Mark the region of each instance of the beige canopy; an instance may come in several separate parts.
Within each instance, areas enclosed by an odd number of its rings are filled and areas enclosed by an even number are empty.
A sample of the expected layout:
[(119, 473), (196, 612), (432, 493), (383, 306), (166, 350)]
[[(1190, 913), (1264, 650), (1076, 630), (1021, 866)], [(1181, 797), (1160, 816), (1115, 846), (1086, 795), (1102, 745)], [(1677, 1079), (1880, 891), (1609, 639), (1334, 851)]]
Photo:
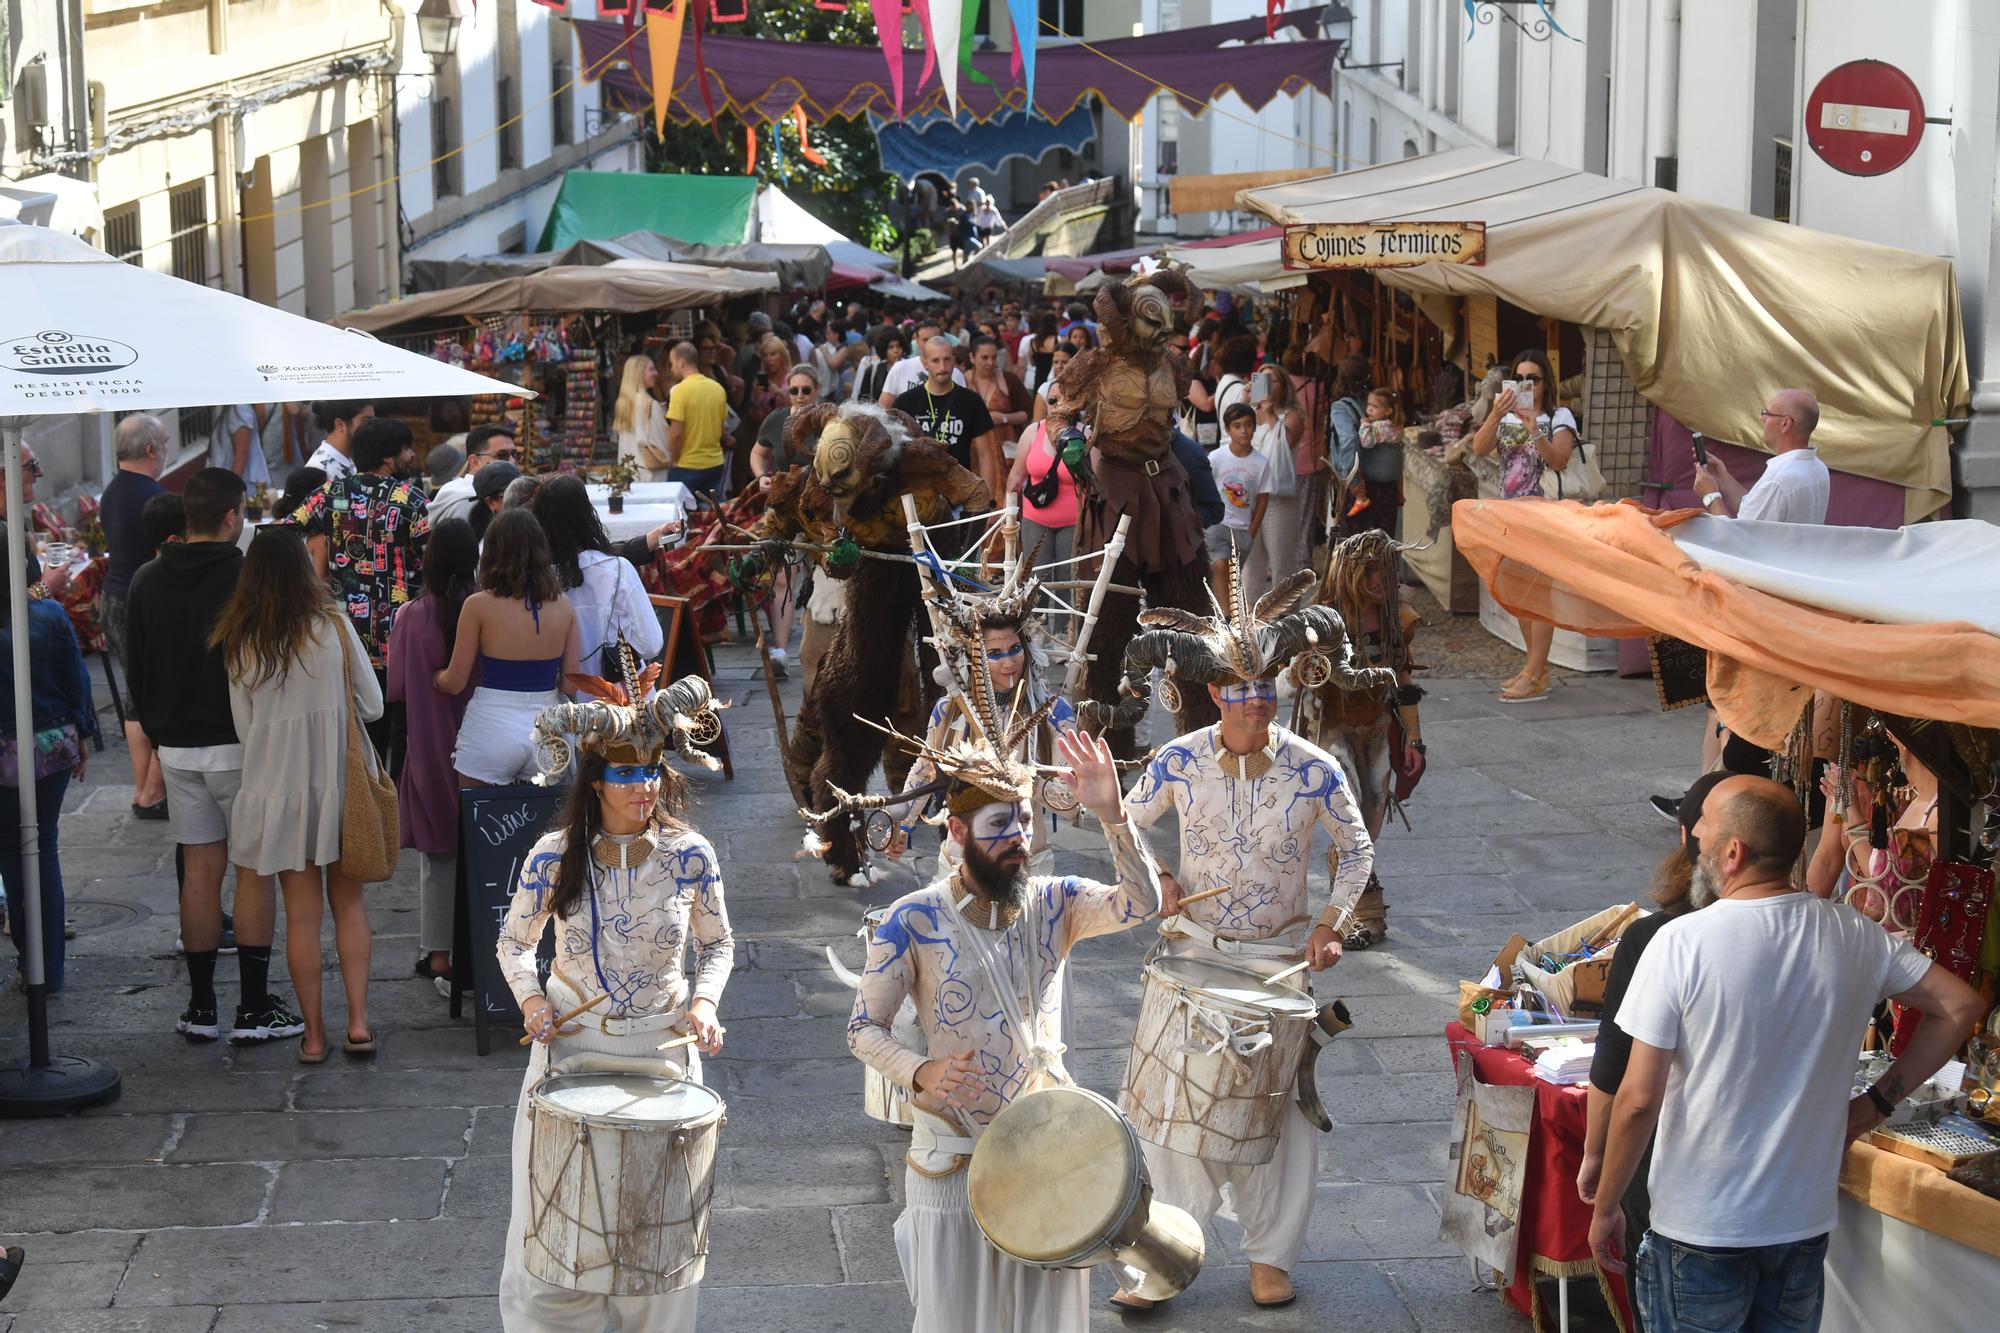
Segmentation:
[(1762, 435), (1758, 412), (1775, 389), (1801, 386), (1817, 393), (1823, 413), (1815, 441), (1830, 467), (1904, 486), (1908, 520), (1930, 516), (1950, 502), (1949, 436), (1934, 420), (1965, 415), (1970, 396), (1957, 283), (1951, 261), (1762, 219), (1679, 195), (1482, 148), (1466, 149), (1241, 192), (1238, 205), (1277, 222), (1485, 221), (1488, 257), (1482, 267), (1437, 264), (1374, 271), (1382, 281), (1413, 291), (1443, 327), (1451, 327), (1451, 310), (1424, 297), (1490, 294), (1543, 316), (1608, 330), (1639, 393), (1686, 425), (1718, 439), (1756, 446)]
[(463, 317), (520, 312), (561, 312), (595, 310), (638, 313), (695, 307), (778, 288), (777, 274), (681, 263), (625, 260), (602, 266), (562, 266), (471, 285), (416, 295), (341, 316), (332, 322), (375, 334)]

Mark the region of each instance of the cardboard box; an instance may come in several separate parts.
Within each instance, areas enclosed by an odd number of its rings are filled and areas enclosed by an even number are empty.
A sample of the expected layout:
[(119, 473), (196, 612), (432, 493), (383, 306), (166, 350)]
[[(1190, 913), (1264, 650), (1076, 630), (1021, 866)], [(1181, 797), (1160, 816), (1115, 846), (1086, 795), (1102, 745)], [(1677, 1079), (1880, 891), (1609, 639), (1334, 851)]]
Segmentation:
[(1537, 965), (1543, 955), (1563, 955), (1578, 952), (1587, 941), (1597, 940), (1599, 949), (1610, 940), (1621, 938), (1628, 925), (1648, 915), (1635, 903), (1611, 907), (1557, 934), (1537, 942), (1520, 951), (1514, 963), (1514, 975), (1534, 988), (1550, 1006), (1565, 1015), (1591, 1016), (1602, 1007), (1611, 959), (1607, 957), (1568, 962), (1560, 971), (1546, 972)]

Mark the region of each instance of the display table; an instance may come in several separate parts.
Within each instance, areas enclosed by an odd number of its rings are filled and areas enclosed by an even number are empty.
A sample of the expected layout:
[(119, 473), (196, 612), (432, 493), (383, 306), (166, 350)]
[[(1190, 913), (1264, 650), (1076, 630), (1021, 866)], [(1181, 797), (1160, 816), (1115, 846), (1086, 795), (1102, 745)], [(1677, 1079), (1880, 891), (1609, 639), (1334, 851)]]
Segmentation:
[(1521, 1238), (1515, 1280), (1505, 1293), (1510, 1304), (1542, 1328), (1535, 1281), (1539, 1274), (1565, 1279), (1593, 1273), (1621, 1328), (1631, 1328), (1630, 1303), (1623, 1276), (1604, 1272), (1593, 1259), (1588, 1238), (1593, 1209), (1579, 1198), (1575, 1182), (1582, 1158), (1587, 1116), (1587, 1091), (1584, 1085), (1560, 1086), (1534, 1079), (1532, 1062), (1518, 1051), (1486, 1046), (1457, 1021), (1447, 1024), (1445, 1036), (1455, 1059), (1459, 1051), (1472, 1054), (1475, 1077), (1484, 1084), (1535, 1087), (1536, 1101), (1522, 1186), (1518, 1224)]
[(609, 538), (615, 542), (642, 535), (669, 521), (685, 521), (686, 512), (693, 502), (692, 492), (680, 482), (636, 482), (624, 493), (622, 512), (613, 514), (609, 509), (610, 490), (604, 483), (590, 482), (587, 486), (591, 501)]
[(2000, 1301), (2000, 1202), (1956, 1184), (1929, 1165), (1860, 1143), (1850, 1146), (1842, 1169), (1838, 1224), (1829, 1242), (1823, 1327), (1828, 1333), (1873, 1333), (1886, 1328), (1949, 1329), (1987, 1326)]
[[(1405, 544), (1404, 561), (1445, 609), (1454, 613), (1472, 613), (1479, 609), (1480, 580), (1464, 557), (1456, 552), (1449, 526), (1440, 527), (1435, 542), (1428, 540), (1431, 495), (1447, 486), (1444, 464), (1413, 443), (1406, 443), (1400, 540)], [(1488, 460), (1476, 460), (1473, 467), (1475, 477), (1480, 479), (1480, 494), (1498, 498), (1497, 467)]]

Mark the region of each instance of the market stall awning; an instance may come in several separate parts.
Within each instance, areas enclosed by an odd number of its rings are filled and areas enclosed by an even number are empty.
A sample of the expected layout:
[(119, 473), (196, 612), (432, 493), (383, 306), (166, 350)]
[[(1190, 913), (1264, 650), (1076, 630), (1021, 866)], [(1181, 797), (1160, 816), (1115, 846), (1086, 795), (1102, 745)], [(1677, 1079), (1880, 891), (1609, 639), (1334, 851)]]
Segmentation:
[(1201, 175), (1177, 175), (1169, 179), (1170, 212), (1176, 216), (1199, 213), (1237, 211), (1239, 192), (1248, 189), (1261, 188), (1303, 179), (1323, 177), (1326, 173), (1323, 168), (1308, 167), (1277, 170)]
[(1281, 251), (1282, 228), (1273, 227), (1166, 248), (1167, 262), (1187, 266), (1189, 279), (1202, 288), (1224, 288), (1236, 291), (1271, 292), (1303, 285), (1307, 279), (1306, 273), (1285, 269)]
[[(1709, 696), (1728, 727), (1760, 745), (1781, 746), (1815, 688), (1860, 705), (1918, 718), (2000, 727), (2000, 639), (1971, 617), (1993, 623), (1992, 571), (2000, 561), (2000, 533), (1976, 522), (1929, 524), (1900, 531), (1731, 522), (1743, 531), (1726, 534), (1686, 513), (1655, 516), (1630, 503), (1591, 506), (1551, 501), (1466, 500), (1452, 506), (1453, 541), (1507, 611), (1587, 634), (1620, 637), (1667, 633), (1709, 651)], [(1810, 558), (1785, 548), (1811, 541)], [(1861, 614), (1899, 623), (1859, 621)]]
[(1040, 285), (1048, 271), (1046, 260), (1042, 256), (1018, 259), (994, 259), (974, 260), (949, 273), (935, 275), (932, 280), (962, 291), (975, 291), (988, 284), (1009, 284)]
[(1830, 467), (1904, 486), (1908, 519), (1926, 517), (1950, 502), (1949, 435), (1933, 421), (1964, 415), (1970, 396), (1957, 282), (1951, 261), (1762, 219), (1683, 196), (1482, 148), (1465, 149), (1242, 192), (1241, 206), (1278, 222), (1485, 221), (1486, 263), (1374, 270), (1384, 283), (1435, 296), (1489, 294), (1538, 314), (1609, 331), (1637, 391), (1676, 419), (1716, 439), (1751, 444), (1762, 439), (1758, 412), (1775, 389), (1803, 385), (1819, 394), (1822, 416), (1814, 441)]
[(703, 245), (735, 245), (748, 241), (757, 182), (756, 177), (570, 170), (566, 172), (536, 250), (556, 251), (579, 240), (609, 239), (637, 231), (649, 231)]
[[(1087, 44), (1071, 41), (1037, 44), (1034, 112), (1056, 122), (1095, 95), (1122, 119), (1134, 119), (1162, 90), (1175, 94), (1187, 114), (1199, 116), (1221, 91), (1232, 90), (1254, 110), (1281, 94), (1313, 89), (1328, 92), (1338, 40), (1266, 40), (1266, 19), (1257, 18)], [(898, 114), (881, 48), (784, 42), (701, 33), (698, 62), (695, 25), (689, 24), (682, 38), (668, 115), (678, 122), (706, 122), (726, 111), (752, 124), (781, 120), (801, 105), (812, 121)], [(600, 77), (607, 106), (635, 112), (652, 107), (651, 66), (644, 46), (621, 21), (574, 20), (585, 78)], [(974, 52), (969, 66), (991, 82), (978, 82), (962, 68), (957, 97), (962, 111), (979, 122), (1025, 106), (1026, 90), (1012, 69), (1010, 52)], [(905, 51), (908, 85), (901, 114), (906, 118), (948, 107), (936, 74), (918, 85), (921, 54)], [(1317, 33), (1326, 6), (1278, 14), (1279, 32)], [(698, 65), (706, 70), (707, 101), (696, 76)], [(1227, 42), (1255, 43), (1217, 52)]]
[(552, 268), (602, 265), (623, 261), (680, 263), (776, 273), (781, 286), (788, 289), (815, 289), (824, 285), (834, 260), (825, 247), (815, 244), (773, 244), (755, 243), (721, 246), (690, 243), (671, 236), (641, 231), (603, 240), (581, 240), (559, 251), (440, 260), (414, 260), (409, 263), (410, 283), (415, 292), (428, 292), (515, 277)]
[(1079, 153), (1097, 135), (1096, 120), (1088, 107), (1078, 107), (1056, 121), (1019, 111), (1007, 111), (981, 122), (964, 112), (954, 121), (948, 107), (898, 123), (873, 112), (867, 117), (875, 133), (883, 170), (909, 181), (924, 171), (935, 171), (951, 180), (968, 167), (998, 172), (1005, 163), (1017, 159), (1035, 163), (1055, 147)]
[(736, 297), (777, 289), (779, 279), (772, 273), (683, 264), (625, 260), (595, 267), (560, 267), (468, 286), (421, 294), (338, 317), (335, 325), (379, 333), (466, 318), (519, 312), (558, 313), (597, 311), (639, 313), (706, 306)]

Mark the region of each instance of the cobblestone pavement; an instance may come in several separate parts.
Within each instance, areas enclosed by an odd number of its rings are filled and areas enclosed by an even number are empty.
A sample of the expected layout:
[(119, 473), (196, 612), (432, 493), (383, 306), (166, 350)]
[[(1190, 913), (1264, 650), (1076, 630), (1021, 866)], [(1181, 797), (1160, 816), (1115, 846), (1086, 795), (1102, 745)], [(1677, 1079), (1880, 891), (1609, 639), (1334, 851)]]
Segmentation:
[[(185, 998), (167, 825), (133, 822), (123, 749), (114, 744), (71, 792), (60, 829), (75, 938), (67, 990), (52, 1006), (55, 1049), (111, 1061), (125, 1077), (121, 1100), (68, 1120), (0, 1123), (0, 1240), (26, 1244), (29, 1266), (0, 1313), (0, 1333), (64, 1330), (492, 1330), (508, 1193), (506, 1145), (524, 1057), (509, 1040), (481, 1059), (470, 1031), (409, 968), (416, 951), (415, 858), (370, 896), (377, 1056), (302, 1069), (289, 1042), (259, 1047), (191, 1046), (172, 1031)], [(1320, 1063), (1335, 1130), (1324, 1142), (1317, 1207), (1292, 1309), (1255, 1311), (1232, 1224), (1220, 1222), (1198, 1285), (1141, 1325), (1155, 1330), (1481, 1330), (1521, 1328), (1436, 1232), (1452, 1088), (1440, 1038), (1461, 977), (1478, 976), (1510, 931), (1537, 937), (1639, 892), (1670, 834), (1643, 799), (1683, 781), (1697, 749), (1695, 718), (1657, 713), (1649, 681), (1565, 680), (1546, 704), (1496, 708), (1493, 680), (1432, 681), (1423, 712), (1433, 765), (1402, 827), (1385, 836), (1381, 864), (1393, 916), (1387, 945), (1346, 959), (1321, 990), (1347, 998), (1357, 1022)], [(901, 1190), (901, 1134), (866, 1118), (842, 1032), (850, 998), (822, 957), (829, 943), (857, 962), (862, 895), (830, 884), (817, 865), (794, 860), (801, 830), (786, 796), (762, 686), (743, 650), (724, 648), (718, 665), (735, 749), (736, 780), (698, 778), (697, 822), (720, 847), (739, 950), (723, 1010), (729, 1044), (708, 1075), (729, 1104), (701, 1323), (707, 1330), (886, 1330), (907, 1326), (908, 1309), (891, 1238)], [(1143, 932), (1085, 944), (1076, 958), (1077, 1076), (1115, 1093), (1138, 995)], [(24, 1055), (24, 1004), (0, 951), (0, 1060)], [(1102, 845), (1090, 827), (1063, 832), (1064, 865), (1103, 868)], [(1100, 1272), (1095, 1328), (1122, 1328)], [(883, 902), (914, 884), (902, 870), (865, 896)], [(218, 988), (234, 1003), (235, 968), (224, 958)], [(274, 961), (274, 987), (289, 996), (281, 949)]]

